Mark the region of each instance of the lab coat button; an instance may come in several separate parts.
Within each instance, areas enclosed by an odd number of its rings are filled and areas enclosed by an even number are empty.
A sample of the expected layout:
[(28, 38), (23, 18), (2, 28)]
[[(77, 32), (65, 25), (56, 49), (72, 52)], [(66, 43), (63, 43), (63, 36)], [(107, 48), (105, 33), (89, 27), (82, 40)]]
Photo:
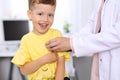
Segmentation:
[(99, 60), (102, 61), (102, 59)]

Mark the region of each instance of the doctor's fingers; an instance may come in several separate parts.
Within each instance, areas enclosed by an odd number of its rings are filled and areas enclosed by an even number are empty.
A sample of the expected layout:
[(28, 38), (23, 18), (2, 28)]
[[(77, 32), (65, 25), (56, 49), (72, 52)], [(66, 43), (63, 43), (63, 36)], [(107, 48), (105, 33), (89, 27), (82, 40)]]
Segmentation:
[(46, 47), (47, 49), (52, 51), (56, 51), (57, 48), (59, 44), (58, 42), (53, 42), (48, 45), (46, 45)]
[(47, 42), (46, 41), (46, 46), (50, 45), (51, 44), (56, 42), (57, 43), (61, 42), (62, 40), (61, 41), (62, 37), (58, 37), (53, 39), (52, 39)]
[(51, 51), (56, 51), (59, 52), (57, 51), (62, 51), (59, 45), (55, 46), (50, 48)]
[(55, 41), (56, 43), (56, 38), (51, 40), (48, 41), (48, 43), (47, 41), (45, 45), (48, 47), (52, 46)]

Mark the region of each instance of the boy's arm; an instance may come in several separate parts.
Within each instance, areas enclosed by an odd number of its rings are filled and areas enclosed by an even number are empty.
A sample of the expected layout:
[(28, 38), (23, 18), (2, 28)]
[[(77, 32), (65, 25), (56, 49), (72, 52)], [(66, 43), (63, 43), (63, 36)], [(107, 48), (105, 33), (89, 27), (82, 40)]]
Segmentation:
[(57, 68), (56, 73), (55, 80), (64, 80), (65, 68), (65, 56), (62, 56), (58, 58), (57, 64)]
[(44, 56), (38, 59), (31, 62), (29, 62), (22, 66), (20, 66), (20, 70), (23, 75), (26, 75), (32, 73), (36, 71), (43, 65), (47, 63), (49, 63), (53, 62), (57, 60), (57, 55), (54, 53), (49, 53)]

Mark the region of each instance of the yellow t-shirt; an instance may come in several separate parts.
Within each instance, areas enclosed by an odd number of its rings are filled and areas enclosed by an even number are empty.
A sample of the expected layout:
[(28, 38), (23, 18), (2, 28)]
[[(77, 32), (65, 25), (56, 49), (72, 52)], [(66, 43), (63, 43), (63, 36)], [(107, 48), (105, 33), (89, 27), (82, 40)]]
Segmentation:
[[(29, 33), (24, 36), (23, 37), (21, 41), (21, 43), (20, 47), (14, 57), (11, 62), (17, 65), (18, 66), (23, 65), (27, 62), (30, 62), (35, 60), (45, 55), (46, 54), (47, 54), (50, 52), (46, 49), (45, 44), (45, 43), (51, 39), (55, 38), (56, 37), (60, 37), (61, 35), (61, 34), (58, 30), (54, 29), (50, 29), (46, 34), (40, 36), (36, 35), (32, 32)], [(51, 78), (55, 77), (56, 65), (56, 63), (48, 63), (50, 64), (46, 64), (40, 67), (37, 71), (33, 73), (28, 75), (28, 80), (42, 80), (44, 78)], [(70, 57), (69, 53), (65, 52), (59, 52), (58, 55), (61, 56), (65, 55), (65, 59), (68, 60), (70, 59)], [(66, 74), (65, 75), (66, 77)]]

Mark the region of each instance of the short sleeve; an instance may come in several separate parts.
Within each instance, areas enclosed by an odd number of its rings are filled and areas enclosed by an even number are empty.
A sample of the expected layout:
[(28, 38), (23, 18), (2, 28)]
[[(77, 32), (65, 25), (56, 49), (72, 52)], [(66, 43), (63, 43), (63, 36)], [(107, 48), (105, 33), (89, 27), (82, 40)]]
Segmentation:
[(58, 56), (61, 57), (61, 56), (65, 56), (65, 60), (67, 61), (70, 60), (70, 53), (68, 52), (58, 52)]
[(24, 37), (21, 42), (21, 44), (18, 50), (13, 58), (11, 62), (16, 65), (19, 66), (24, 65), (26, 63), (31, 61), (31, 59), (27, 48), (26, 41), (25, 42)]

